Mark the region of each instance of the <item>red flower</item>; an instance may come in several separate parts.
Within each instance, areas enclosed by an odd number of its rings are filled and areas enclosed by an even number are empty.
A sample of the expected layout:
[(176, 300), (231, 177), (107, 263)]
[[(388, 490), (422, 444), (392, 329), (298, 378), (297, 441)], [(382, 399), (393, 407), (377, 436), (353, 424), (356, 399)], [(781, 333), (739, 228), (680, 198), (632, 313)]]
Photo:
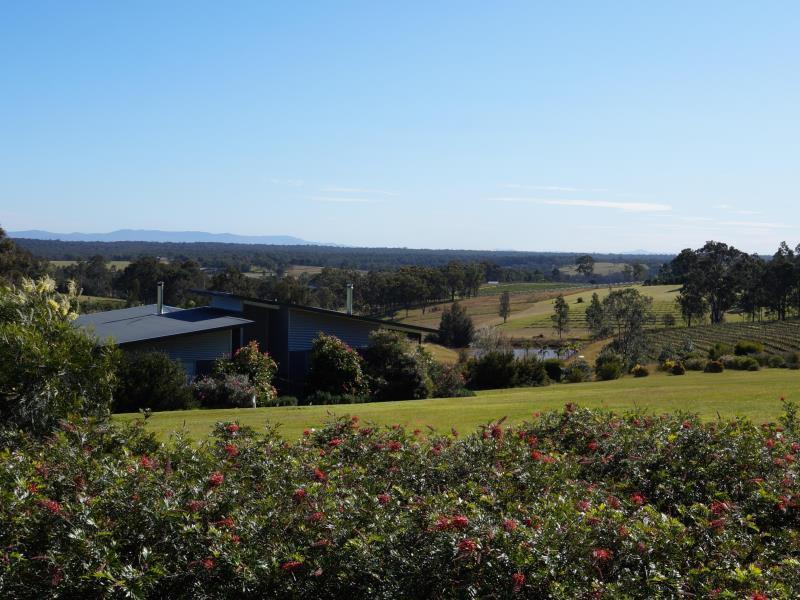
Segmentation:
[(317, 511), (312, 513), (308, 516), (308, 520), (312, 522), (319, 522), (323, 520), (324, 516), (325, 515), (321, 512)]
[(323, 471), (318, 468), (314, 468), (314, 478), (318, 481), (323, 482), (327, 480), (327, 476)]
[(519, 593), (521, 590), (525, 582), (525, 576), (522, 572), (517, 572), (512, 575), (512, 579), (513, 589), (514, 593)]
[(47, 499), (47, 500), (40, 500), (40, 506), (49, 512), (54, 515), (58, 515), (61, 511), (61, 507), (60, 503), (54, 500)]
[(586, 500), (581, 500), (577, 502), (577, 508), (582, 512), (589, 510), (590, 506), (590, 502)]
[(776, 443), (774, 439), (772, 438), (768, 438), (765, 442), (765, 446), (766, 446), (771, 449), (775, 446)]
[(224, 482), (224, 475), (220, 472), (216, 471), (211, 474), (209, 478), (208, 483), (211, 487), (217, 487)]
[(293, 572), (297, 570), (302, 567), (303, 563), (299, 561), (286, 561), (281, 564), (280, 567), (283, 571), (288, 572)]
[(592, 452), (594, 452), (598, 449), (599, 445), (597, 441), (591, 440), (587, 445), (588, 449)]
[(454, 515), (450, 520), (450, 524), (453, 528), (458, 529), (465, 529), (469, 524), (469, 520), (466, 516), (460, 515)]
[(720, 529), (724, 527), (726, 522), (724, 518), (719, 518), (721, 519), (716, 519), (709, 522), (709, 526), (714, 529)]
[(228, 457), (228, 458), (232, 458), (236, 457), (239, 453), (239, 451), (237, 447), (233, 444), (227, 444), (224, 446), (224, 450)]
[(431, 449), (431, 453), (435, 455), (435, 456), (439, 456), (441, 454), (442, 450), (441, 446), (437, 445), (434, 445)]
[(503, 523), (503, 526), (506, 532), (512, 532), (516, 530), (518, 526), (518, 524), (516, 520), (512, 519), (505, 519)]
[(27, 489), (29, 493), (33, 494), (37, 493), (38, 489), (38, 485), (35, 483), (33, 483), (32, 482), (27, 484)]
[(238, 432), (240, 428), (238, 424), (233, 423), (228, 425), (225, 428), (226, 431), (230, 433), (234, 433)]
[(391, 498), (389, 494), (384, 493), (377, 496), (378, 500), (381, 505), (387, 505), (390, 501)]
[(458, 550), (463, 553), (472, 553), (476, 551), (477, 545), (475, 541), (469, 538), (466, 538), (458, 542)]
[(311, 430), (307, 428), (303, 430), (303, 436), (307, 437), (311, 435)]
[(717, 501), (713, 501), (710, 506), (710, 509), (712, 513), (718, 516), (725, 513), (730, 509), (729, 505), (725, 502)]
[(390, 451), (398, 451), (402, 450), (402, 445), (400, 442), (396, 441), (391, 441), (388, 443), (388, 447)]
[(434, 528), (438, 531), (442, 531), (448, 529), (450, 526), (450, 519), (445, 516), (440, 516), (435, 523)]
[(231, 542), (235, 544), (239, 544), (241, 540), (240, 536), (236, 535), (237, 534), (232, 534), (230, 537)]
[(329, 441), (328, 444), (331, 447), (337, 447), (342, 444), (342, 440), (338, 438), (334, 438)]
[(615, 497), (611, 495), (609, 495), (606, 500), (608, 505), (612, 508), (614, 509), (618, 509), (622, 506), (621, 505), (620, 501)]
[(213, 559), (209, 557), (207, 557), (201, 561), (202, 565), (206, 570), (210, 570), (214, 568), (215, 564)]
[(503, 431), (500, 425), (495, 424), (491, 426), (491, 435), (493, 439), (498, 440), (502, 440), (503, 436)]
[(154, 464), (152, 460), (146, 456), (142, 456), (139, 460), (139, 464), (142, 468), (146, 469), (151, 470), (154, 468)]
[(229, 517), (222, 519), (213, 523), (214, 525), (218, 527), (222, 527), (233, 528), (234, 526), (234, 520)]
[(593, 550), (592, 555), (593, 558), (598, 561), (607, 561), (611, 560), (613, 556), (613, 552), (611, 550), (602, 548), (597, 548)]
[(191, 512), (198, 512), (205, 506), (205, 502), (197, 500), (192, 500), (186, 503), (187, 510)]
[(764, 594), (760, 592), (754, 592), (751, 596), (751, 600), (769, 600), (767, 596)]
[(798, 453), (799, 450), (800, 452), (800, 443), (796, 442), (793, 442), (791, 445), (791, 449), (793, 453)]
[(641, 506), (646, 503), (646, 499), (644, 495), (640, 492), (635, 492), (630, 495), (630, 499), (636, 506)]
[(299, 488), (294, 491), (293, 495), (293, 499), (296, 503), (300, 503), (301, 502), (306, 498), (308, 494), (306, 490), (301, 488)]
[(364, 427), (359, 429), (359, 434), (363, 436), (366, 436), (372, 433), (373, 429), (368, 427)]
[(328, 547), (331, 543), (330, 539), (323, 538), (315, 541), (310, 545), (315, 548), (319, 548)]

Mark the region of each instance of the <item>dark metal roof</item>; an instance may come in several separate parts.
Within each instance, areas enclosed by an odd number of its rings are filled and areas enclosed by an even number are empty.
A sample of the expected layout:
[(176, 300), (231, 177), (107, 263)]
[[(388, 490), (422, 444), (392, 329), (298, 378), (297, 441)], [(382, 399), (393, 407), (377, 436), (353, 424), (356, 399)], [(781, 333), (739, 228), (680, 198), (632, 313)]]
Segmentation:
[(164, 313), (160, 315), (156, 314), (156, 305), (143, 306), (81, 315), (74, 321), (74, 325), (83, 329), (103, 342), (110, 340), (120, 345), (131, 343), (234, 328), (250, 324), (251, 320), (233, 316), (227, 311), (206, 307), (186, 309), (164, 306)]
[(328, 315), (370, 323), (394, 329), (424, 334), (438, 333), (437, 329), (407, 324), (389, 320), (385, 320), (358, 315), (349, 315), (345, 313), (333, 310), (290, 303), (283, 303), (251, 297), (244, 296), (218, 291), (202, 289), (192, 289), (192, 293), (214, 296), (232, 298), (248, 302), (279, 307), (283, 306), (289, 308)]

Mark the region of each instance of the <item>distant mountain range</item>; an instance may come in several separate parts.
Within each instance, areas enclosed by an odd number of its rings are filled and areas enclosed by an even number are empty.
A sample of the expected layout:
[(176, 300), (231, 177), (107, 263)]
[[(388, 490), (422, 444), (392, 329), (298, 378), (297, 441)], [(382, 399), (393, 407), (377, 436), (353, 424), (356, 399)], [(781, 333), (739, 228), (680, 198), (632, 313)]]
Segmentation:
[(31, 230), (8, 232), (8, 237), (44, 240), (115, 242), (122, 241), (169, 242), (181, 243), (205, 242), (282, 245), (333, 245), (307, 241), (293, 236), (271, 235), (254, 236), (225, 233), (214, 233), (195, 231), (175, 231), (122, 229), (106, 233), (58, 233), (40, 230)]

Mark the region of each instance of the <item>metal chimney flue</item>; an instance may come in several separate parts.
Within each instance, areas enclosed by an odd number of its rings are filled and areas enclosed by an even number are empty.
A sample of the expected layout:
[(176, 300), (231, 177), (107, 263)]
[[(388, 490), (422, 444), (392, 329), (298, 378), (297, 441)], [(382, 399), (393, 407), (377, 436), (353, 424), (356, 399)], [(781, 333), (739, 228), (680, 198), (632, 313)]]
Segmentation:
[(346, 312), (349, 316), (353, 314), (353, 283), (348, 283), (346, 287)]
[(162, 281), (157, 283), (157, 314), (162, 316), (164, 307), (164, 282)]

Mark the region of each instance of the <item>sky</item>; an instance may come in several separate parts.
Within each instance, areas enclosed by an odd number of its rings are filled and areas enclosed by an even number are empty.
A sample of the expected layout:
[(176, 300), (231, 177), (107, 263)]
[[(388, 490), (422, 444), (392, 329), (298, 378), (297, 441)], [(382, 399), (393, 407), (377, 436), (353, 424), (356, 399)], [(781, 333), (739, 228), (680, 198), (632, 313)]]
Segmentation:
[(209, 231), (256, 235), (292, 235), (308, 240), (363, 246), (617, 252), (673, 252), (715, 239), (749, 252), (773, 253), (780, 242), (800, 243), (800, 2), (530, 2), (79, 2), (5, 2), (0, 20), (0, 225), (8, 230), (104, 232), (124, 228)]

